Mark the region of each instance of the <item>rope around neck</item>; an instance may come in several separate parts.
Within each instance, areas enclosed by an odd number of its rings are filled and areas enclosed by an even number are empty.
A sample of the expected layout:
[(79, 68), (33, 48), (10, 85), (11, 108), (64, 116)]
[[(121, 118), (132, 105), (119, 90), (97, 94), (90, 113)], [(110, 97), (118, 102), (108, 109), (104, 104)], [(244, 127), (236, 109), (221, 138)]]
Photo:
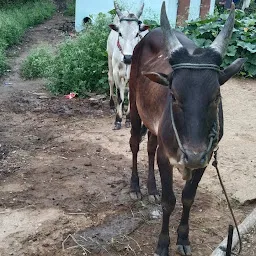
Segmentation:
[[(219, 181), (226, 199), (229, 210), (232, 216), (238, 236), (239, 240), (239, 249), (237, 253), (231, 252), (231, 254), (236, 255), (240, 255), (240, 254), (242, 250), (242, 241), (241, 236), (239, 231), (237, 222), (230, 202), (224, 185), (222, 180), (220, 174), (218, 167), (217, 153), (218, 149), (218, 147), (214, 152), (214, 162), (213, 160), (212, 164), (215, 168), (218, 176)], [(222, 251), (226, 251), (226, 248), (220, 247), (219, 247)]]
[(173, 70), (173, 71), (179, 69), (207, 69), (214, 70), (219, 72), (220, 71), (220, 67), (218, 65), (212, 64), (206, 64), (190, 63), (179, 63), (181, 64), (176, 64), (171, 66)]

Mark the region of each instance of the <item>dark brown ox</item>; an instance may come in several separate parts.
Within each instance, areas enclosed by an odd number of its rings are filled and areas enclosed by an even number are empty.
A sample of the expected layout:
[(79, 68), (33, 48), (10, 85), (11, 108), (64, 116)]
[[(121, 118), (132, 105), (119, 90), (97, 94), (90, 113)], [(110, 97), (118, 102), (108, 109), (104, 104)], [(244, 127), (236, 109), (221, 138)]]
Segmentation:
[(235, 18), (234, 5), (222, 30), (208, 49), (197, 48), (195, 44), (184, 35), (171, 29), (167, 17), (164, 2), (161, 13), (161, 28), (153, 30), (144, 37), (134, 50), (130, 81), (131, 122), (132, 126), (130, 144), (133, 156), (133, 163), (131, 181), (131, 196), (136, 199), (141, 197), (137, 167), (137, 155), (141, 138), (141, 121), (149, 129), (148, 152), (149, 159), (148, 192), (151, 198), (157, 197), (157, 193), (154, 171), (154, 157), (157, 149), (157, 161), (161, 177), (162, 191), (162, 208), (163, 212), (162, 227), (155, 253), (161, 256), (168, 256), (170, 239), (169, 234), (169, 218), (175, 206), (176, 200), (173, 190), (173, 166), (181, 172), (186, 184), (182, 193), (183, 212), (178, 229), (177, 250), (181, 255), (191, 255), (189, 236), (189, 215), (198, 184), (211, 157), (214, 149), (223, 135), (223, 117), (221, 101), (220, 86), (239, 71), (246, 59), (238, 59), (223, 70), (219, 70), (227, 45), (232, 33)]

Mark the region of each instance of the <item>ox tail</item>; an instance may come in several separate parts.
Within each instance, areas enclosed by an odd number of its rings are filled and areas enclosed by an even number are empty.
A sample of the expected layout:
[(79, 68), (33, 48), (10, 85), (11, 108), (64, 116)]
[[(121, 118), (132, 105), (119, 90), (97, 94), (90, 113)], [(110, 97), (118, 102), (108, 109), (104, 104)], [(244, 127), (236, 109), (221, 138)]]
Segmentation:
[(140, 132), (141, 140), (140, 141), (141, 143), (144, 139), (146, 134), (147, 134), (147, 130), (148, 130), (146, 126), (143, 124), (142, 124)]

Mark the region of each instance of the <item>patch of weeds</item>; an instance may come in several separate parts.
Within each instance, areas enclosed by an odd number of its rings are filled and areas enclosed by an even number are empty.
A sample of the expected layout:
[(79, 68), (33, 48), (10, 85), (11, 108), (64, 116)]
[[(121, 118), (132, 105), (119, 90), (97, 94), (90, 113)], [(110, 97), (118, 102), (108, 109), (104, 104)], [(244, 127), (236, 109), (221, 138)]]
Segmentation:
[(106, 46), (107, 38), (110, 32), (108, 25), (111, 21), (110, 17), (104, 14), (99, 14), (96, 18), (94, 24), (88, 24), (85, 29), (76, 39), (70, 40), (60, 45), (53, 63), (50, 79), (49, 90), (55, 94), (65, 94), (74, 91), (81, 96), (87, 95), (85, 93), (91, 92), (104, 93), (108, 91), (108, 79), (107, 74), (108, 70)]
[(52, 65), (53, 59), (53, 50), (50, 48), (45, 46), (41, 46), (36, 49), (32, 49), (28, 56), (23, 62), (21, 66), (21, 74), (23, 78), (29, 79), (46, 77), (49, 75), (50, 69)]
[[(22, 4), (12, 5), (8, 5), (0, 10), (0, 36), (1, 34), (0, 43), (0, 47), (4, 50), (9, 47), (19, 42), (27, 29), (32, 26), (42, 23), (46, 19), (51, 18), (55, 11), (55, 5), (49, 0), (45, 0), (41, 1), (33, 1)], [(0, 57), (0, 74), (3, 74), (6, 66), (5, 58)]]
[(68, 1), (67, 2), (67, 7), (65, 11), (64, 10), (64, 15), (69, 16), (75, 16), (75, 0), (70, 0)]
[(7, 67), (5, 53), (4, 55), (4, 50), (0, 48), (0, 76), (3, 75), (3, 74)]
[[(255, 28), (256, 24), (256, 13), (246, 14), (240, 10), (236, 10), (236, 18), (232, 36), (228, 46), (226, 54), (223, 61), (223, 67), (230, 65), (235, 59), (243, 57), (248, 59), (241, 71), (240, 75), (248, 77), (256, 77), (256, 32)], [(210, 16), (203, 20), (199, 19), (188, 23), (186, 27), (181, 30), (200, 47), (208, 47), (218, 34), (222, 28), (228, 16), (227, 12), (220, 14), (217, 12), (214, 16)]]

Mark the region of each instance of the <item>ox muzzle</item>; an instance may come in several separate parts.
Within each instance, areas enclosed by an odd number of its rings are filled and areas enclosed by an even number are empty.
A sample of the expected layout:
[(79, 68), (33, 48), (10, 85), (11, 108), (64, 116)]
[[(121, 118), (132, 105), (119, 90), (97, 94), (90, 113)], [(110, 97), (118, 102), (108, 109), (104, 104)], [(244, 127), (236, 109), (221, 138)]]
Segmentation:
[(185, 150), (183, 159), (185, 167), (189, 169), (194, 169), (203, 168), (208, 165), (209, 156), (208, 152), (205, 151), (201, 152), (196, 152)]
[(130, 65), (132, 62), (132, 55), (124, 55), (123, 61), (125, 64)]

